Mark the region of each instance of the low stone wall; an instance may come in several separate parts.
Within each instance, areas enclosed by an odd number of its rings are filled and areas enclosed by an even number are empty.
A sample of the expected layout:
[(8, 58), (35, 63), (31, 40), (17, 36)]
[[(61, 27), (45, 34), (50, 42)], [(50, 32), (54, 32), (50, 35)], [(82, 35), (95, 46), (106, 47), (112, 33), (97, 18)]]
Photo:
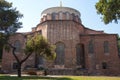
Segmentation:
[(86, 69), (76, 70), (78, 69), (48, 69), (47, 71), (47, 75), (88, 75), (88, 73)]
[(45, 71), (43, 70), (38, 70), (35, 68), (30, 68), (26, 70), (23, 71), (27, 74), (32, 75), (45, 75)]

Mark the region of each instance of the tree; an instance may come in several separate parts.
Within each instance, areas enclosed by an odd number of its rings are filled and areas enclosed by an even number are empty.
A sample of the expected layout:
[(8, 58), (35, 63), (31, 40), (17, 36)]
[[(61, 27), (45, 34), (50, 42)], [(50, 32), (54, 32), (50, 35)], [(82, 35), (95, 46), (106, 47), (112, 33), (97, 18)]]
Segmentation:
[(12, 3), (10, 3), (4, 0), (0, 0), (0, 45), (1, 55), (2, 53), (2, 49), (5, 43), (6, 44), (7, 44), (9, 39), (9, 36), (15, 33), (18, 29), (22, 27), (21, 25), (23, 24), (20, 22), (19, 21), (20, 17), (21, 19), (23, 15), (21, 14), (20, 13), (20, 12), (16, 10), (17, 9), (12, 7)]
[(118, 23), (118, 20), (120, 20), (120, 0), (100, 0), (96, 3), (95, 7), (96, 6), (97, 13), (102, 15), (102, 19), (105, 24), (107, 24), (113, 21), (115, 21), (115, 23)]
[(12, 47), (12, 52), (17, 62), (17, 66), (18, 68), (17, 69), (18, 73), (18, 77), (21, 77), (21, 67), (23, 63), (27, 60), (32, 53), (34, 53), (38, 55), (40, 55), (49, 60), (52, 59), (56, 58), (55, 57), (55, 47), (53, 45), (49, 44), (50, 43), (46, 40), (48, 39), (46, 39), (41, 35), (35, 34), (33, 37), (31, 36), (28, 37), (26, 43), (25, 49), (20, 50), (25, 53), (25, 55), (23, 59), (19, 59), (19, 55), (18, 57), (15, 53), (16, 47), (15, 47), (11, 45), (8, 45)]
[(54, 59), (55, 59), (55, 46), (50, 44), (47, 40), (47, 39), (43, 37), (43, 36), (39, 34), (35, 34), (33, 37), (29, 36), (26, 44), (25, 51), (26, 54), (33, 52), (44, 57), (45, 58), (49, 60)]
[(12, 3), (7, 2), (4, 0), (0, 0), (0, 32), (2, 32), (8, 34), (15, 33), (18, 29), (22, 27), (21, 25), (23, 24), (20, 22), (19, 23), (19, 19), (24, 15), (20, 14), (20, 12), (16, 10), (17, 9), (12, 7)]
[(41, 36), (37, 36), (37, 35), (33, 37), (29, 37), (27, 40), (26, 44), (25, 49), (20, 50), (26, 54), (26, 55), (21, 61), (18, 56), (15, 53), (16, 47), (9, 42), (10, 36), (12, 36), (18, 29), (22, 27), (21, 25), (23, 24), (20, 22), (19, 21), (20, 17), (21, 19), (23, 15), (21, 14), (20, 13), (20, 12), (16, 10), (17, 9), (12, 7), (12, 3), (10, 3), (4, 0), (0, 0), (0, 43), (1, 47), (0, 48), (4, 48), (2, 47), (5, 46), (5, 50), (8, 51), (9, 51), (10, 48), (12, 51), (12, 53), (16, 60), (18, 65), (18, 77), (21, 77), (21, 68), (22, 64), (26, 61), (33, 52), (37, 54), (41, 55), (48, 59), (53, 59), (55, 55), (54, 54), (54, 47), (49, 44), (46, 39)]
[[(4, 0), (0, 0), (0, 46), (1, 44), (0, 49), (1, 51), (4, 45), (7, 45), (6, 48), (7, 50), (8, 48), (8, 44), (13, 50), (13, 54), (15, 57), (14, 52), (15, 48), (16, 47), (12, 46), (13, 45), (8, 42), (10, 36), (14, 34), (18, 29), (22, 27), (21, 25), (23, 24), (20, 22), (19, 21), (20, 17), (21, 19), (23, 15), (18, 11), (16, 10), (17, 9), (12, 7), (12, 3), (10, 3)], [(2, 54), (2, 51), (1, 52)]]

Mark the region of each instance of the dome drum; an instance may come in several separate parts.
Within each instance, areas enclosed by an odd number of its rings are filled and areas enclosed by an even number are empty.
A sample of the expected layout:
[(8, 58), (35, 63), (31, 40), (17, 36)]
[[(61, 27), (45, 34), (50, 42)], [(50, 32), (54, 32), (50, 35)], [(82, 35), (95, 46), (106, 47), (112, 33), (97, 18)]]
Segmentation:
[(80, 13), (76, 10), (71, 8), (65, 7), (52, 7), (54, 8), (49, 8), (43, 11), (41, 15), (42, 17), (41, 18), (41, 22), (43, 22), (47, 20), (73, 20), (77, 22), (80, 22), (81, 24)]

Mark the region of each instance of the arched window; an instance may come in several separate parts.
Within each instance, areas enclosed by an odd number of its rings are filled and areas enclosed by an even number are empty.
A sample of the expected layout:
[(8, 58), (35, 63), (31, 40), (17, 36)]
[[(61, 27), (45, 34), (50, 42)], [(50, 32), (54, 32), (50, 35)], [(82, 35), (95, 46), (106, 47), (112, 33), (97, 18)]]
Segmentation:
[(104, 53), (109, 53), (109, 42), (108, 41), (104, 41)]
[(59, 19), (62, 20), (63, 19), (62, 16), (63, 18), (63, 13), (61, 12), (59, 12)]
[(70, 17), (70, 13), (68, 12), (66, 12), (66, 18), (68, 21)]
[(81, 48), (79, 44), (76, 46), (76, 55), (77, 65), (80, 65), (81, 64), (80, 57), (81, 55), (80, 54)]
[(84, 45), (82, 44), (77, 44), (76, 47), (76, 64), (79, 66), (81, 66), (81, 68), (85, 68), (85, 60), (84, 56), (85, 58), (84, 53)]
[(21, 48), (21, 45), (19, 40), (16, 40), (14, 44), (15, 49), (16, 47), (15, 52), (19, 52)]
[(56, 13), (52, 13), (52, 20), (55, 20), (56, 18)]
[(39, 65), (43, 65), (44, 61), (43, 56), (39, 56)]
[(94, 47), (93, 40), (90, 40), (88, 44), (88, 52), (90, 53), (94, 53)]
[(65, 54), (64, 56), (65, 52), (65, 45), (62, 43), (60, 42), (56, 44), (56, 57), (55, 64), (58, 65), (64, 65), (64, 58)]
[(76, 14), (72, 13), (72, 20), (75, 20), (75, 15)]

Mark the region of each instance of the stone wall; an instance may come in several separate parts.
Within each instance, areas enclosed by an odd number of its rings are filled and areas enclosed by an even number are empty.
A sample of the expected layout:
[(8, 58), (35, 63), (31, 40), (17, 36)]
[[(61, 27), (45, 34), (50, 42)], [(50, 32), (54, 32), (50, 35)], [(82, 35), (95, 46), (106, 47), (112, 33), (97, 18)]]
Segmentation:
[[(116, 37), (117, 35), (102, 34), (98, 35), (100, 34), (96, 35), (91, 35), (81, 36), (81, 44), (82, 42), (85, 46), (85, 51), (86, 61), (85, 59), (86, 63), (86, 68), (88, 68), (88, 72), (91, 73), (100, 73), (102, 75), (120, 75), (120, 71), (119, 73), (120, 67), (120, 59), (118, 55), (117, 41), (117, 37)], [(88, 44), (90, 40), (93, 40), (94, 46), (94, 53), (89, 53), (88, 50)], [(109, 51), (108, 53), (104, 53), (104, 41), (108, 41), (109, 43)], [(107, 65), (106, 69), (104, 69), (102, 68), (102, 64), (104, 61)]]
[[(9, 72), (14, 71), (13, 68), (13, 63), (16, 63), (16, 60), (12, 53), (12, 49), (11, 47), (10, 51), (8, 51), (4, 49), (3, 50), (2, 63), (2, 70), (6, 71), (4, 72)], [(14, 45), (15, 41), (18, 40), (20, 41), (21, 47), (22, 48), (24, 49), (25, 43), (25, 38), (23, 34), (19, 33), (16, 34), (10, 37), (9, 43), (13, 45)], [(23, 56), (25, 56), (23, 52), (19, 51), (21, 52), (16, 52), (17, 55), (20, 60), (21, 60)], [(24, 63), (23, 66), (24, 68)], [(16, 70), (15, 69), (15, 71), (16, 71)]]
[[(47, 25), (48, 25), (47, 29), (48, 33), (47, 31), (47, 38), (49, 42), (50, 40), (50, 43), (55, 45), (60, 42), (64, 43), (65, 45), (65, 62), (64, 67), (67, 68), (72, 68), (76, 67), (76, 54), (75, 49), (76, 51), (76, 46), (79, 42), (80, 41), (78, 36), (80, 35), (78, 34), (83, 31), (83, 28), (79, 25), (77, 24), (73, 21), (69, 21), (65, 20), (67, 21), (63, 21), (59, 20), (61, 21), (48, 21)], [(51, 67), (55, 67), (54, 65)], [(80, 30), (81, 28), (81, 31)]]

